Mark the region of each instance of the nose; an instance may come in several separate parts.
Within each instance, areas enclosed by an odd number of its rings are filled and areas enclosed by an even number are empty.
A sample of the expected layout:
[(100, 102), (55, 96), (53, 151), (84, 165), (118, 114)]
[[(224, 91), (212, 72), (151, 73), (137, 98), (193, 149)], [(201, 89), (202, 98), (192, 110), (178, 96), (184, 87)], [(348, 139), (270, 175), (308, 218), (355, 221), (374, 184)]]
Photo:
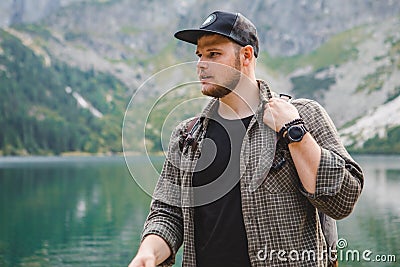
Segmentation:
[(198, 70), (205, 69), (208, 67), (208, 63), (205, 61), (204, 61), (203, 57), (200, 57), (197, 62), (197, 66)]

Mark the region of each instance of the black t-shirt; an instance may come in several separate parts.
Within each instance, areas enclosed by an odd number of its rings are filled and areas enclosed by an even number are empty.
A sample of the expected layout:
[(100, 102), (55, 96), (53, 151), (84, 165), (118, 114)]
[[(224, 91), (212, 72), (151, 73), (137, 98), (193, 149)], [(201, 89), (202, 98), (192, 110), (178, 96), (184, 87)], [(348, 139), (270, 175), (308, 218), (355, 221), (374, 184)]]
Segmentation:
[[(252, 116), (243, 119), (231, 120), (224, 119), (217, 114), (210, 120), (207, 128), (206, 137), (203, 144), (200, 158), (196, 166), (197, 171), (193, 174), (193, 186), (197, 187), (202, 186), (211, 187), (210, 190), (207, 188), (208, 195), (200, 197), (199, 199), (218, 199), (210, 203), (205, 203), (194, 208), (195, 243), (197, 267), (245, 267), (250, 266), (250, 260), (248, 254), (248, 250), (247, 239), (243, 219), (239, 178), (240, 180), (240, 151), (244, 136)], [(212, 184), (220, 188), (214, 191), (209, 183), (214, 181), (218, 181), (218, 185)], [(195, 199), (197, 199), (196, 192), (195, 188)], [(225, 191), (225, 195), (220, 193)], [(204, 192), (197, 194), (204, 194)]]

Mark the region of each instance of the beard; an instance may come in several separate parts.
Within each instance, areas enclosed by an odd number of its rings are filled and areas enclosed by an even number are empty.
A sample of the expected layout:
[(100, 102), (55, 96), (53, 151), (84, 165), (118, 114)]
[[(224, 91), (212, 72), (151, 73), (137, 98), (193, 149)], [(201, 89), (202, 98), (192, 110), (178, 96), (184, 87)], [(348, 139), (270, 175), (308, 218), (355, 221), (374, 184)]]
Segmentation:
[[(209, 96), (217, 98), (221, 98), (227, 95), (233, 91), (239, 83), (241, 76), (239, 55), (235, 58), (235, 62), (234, 67), (227, 67), (225, 68), (229, 68), (228, 73), (230, 77), (227, 80), (217, 84), (218, 83), (208, 83), (205, 85), (203, 85), (202, 91), (203, 95)], [(207, 88), (203, 87), (205, 86), (209, 88)]]

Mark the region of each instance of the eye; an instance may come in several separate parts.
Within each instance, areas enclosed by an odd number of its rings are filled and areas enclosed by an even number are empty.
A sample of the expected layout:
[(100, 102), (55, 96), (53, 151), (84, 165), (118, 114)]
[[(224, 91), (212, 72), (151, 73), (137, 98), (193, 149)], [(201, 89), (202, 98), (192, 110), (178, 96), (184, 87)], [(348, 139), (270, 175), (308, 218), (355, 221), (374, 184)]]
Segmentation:
[(209, 55), (211, 58), (218, 56), (220, 53), (216, 52), (210, 52)]
[(196, 54), (198, 58), (201, 58), (202, 56), (202, 54), (198, 53)]

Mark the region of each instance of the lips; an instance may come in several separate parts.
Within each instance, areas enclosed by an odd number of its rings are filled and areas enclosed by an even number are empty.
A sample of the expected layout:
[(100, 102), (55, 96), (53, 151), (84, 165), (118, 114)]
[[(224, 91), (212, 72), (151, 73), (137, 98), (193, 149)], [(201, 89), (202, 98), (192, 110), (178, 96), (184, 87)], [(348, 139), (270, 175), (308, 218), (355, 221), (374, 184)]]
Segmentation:
[(213, 77), (209, 75), (205, 75), (203, 74), (199, 76), (199, 80), (202, 82), (204, 82), (204, 81), (212, 79)]

